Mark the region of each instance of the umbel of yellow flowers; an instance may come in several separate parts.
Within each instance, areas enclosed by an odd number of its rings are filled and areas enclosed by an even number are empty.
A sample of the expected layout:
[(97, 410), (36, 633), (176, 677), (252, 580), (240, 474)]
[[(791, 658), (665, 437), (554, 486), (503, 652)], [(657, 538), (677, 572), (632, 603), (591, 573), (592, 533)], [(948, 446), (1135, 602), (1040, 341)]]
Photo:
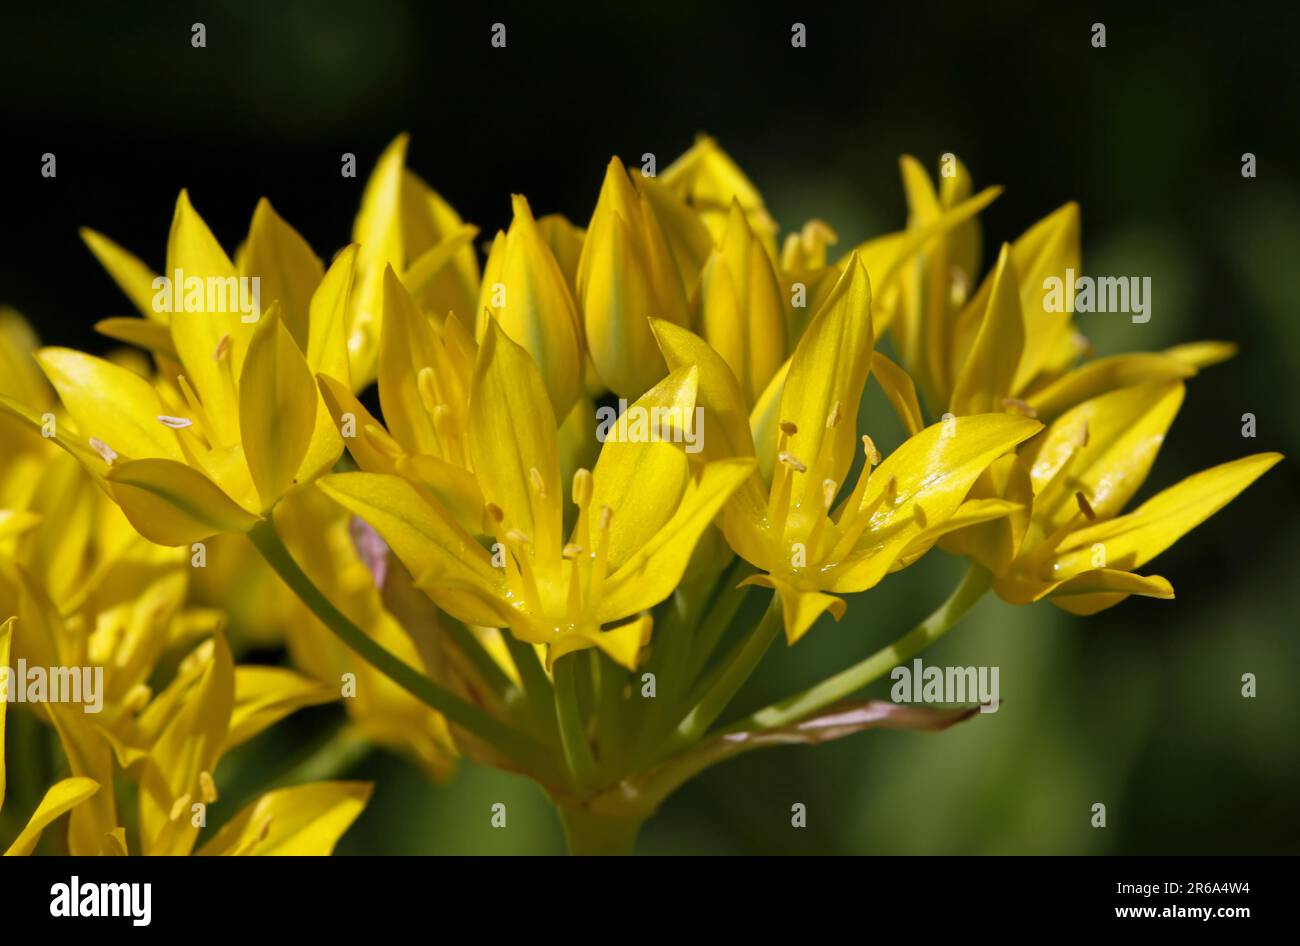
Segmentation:
[[(534, 777), (557, 804), (573, 851), (630, 851), (640, 826), (675, 788), (709, 765), (760, 746), (831, 739), (876, 726), (937, 730), (968, 716), (973, 708), (919, 709), (854, 696), (951, 629), (989, 588), (1012, 604), (1047, 601), (1089, 615), (1135, 594), (1172, 598), (1170, 582), (1138, 570), (1281, 459), (1267, 452), (1206, 470), (1124, 512), (1146, 477), (1191, 377), (1234, 352), (1220, 341), (1092, 359), (1070, 313), (1046, 312), (1037, 286), (1079, 265), (1079, 208), (1069, 203), (1003, 246), (981, 282), (979, 213), (1000, 191), (976, 191), (960, 163), (935, 186), (915, 159), (902, 159), (908, 223), (832, 259), (835, 232), (815, 219), (783, 239), (755, 187), (712, 139), (702, 138), (658, 178), (638, 175), (611, 159), (586, 228), (512, 196), (510, 224), (492, 238), (480, 272), (472, 227), (407, 167), (404, 135), (386, 149), (366, 187), (350, 242), (325, 263), (263, 199), (234, 257), (227, 255), (182, 191), (165, 248), (164, 271), (223, 280), (258, 279), (263, 312), (256, 321), (195, 301), (157, 311), (151, 267), (93, 230), (82, 235), (141, 315), (101, 321), (102, 333), (147, 352), (100, 357), (36, 343), (11, 319), (0, 432), (46, 463), (51, 440), (72, 456), (61, 467), (93, 497), (73, 510), (86, 533), (122, 517), (150, 544), (214, 553), (221, 561), (207, 591), (227, 605), (252, 580), (278, 619), (251, 619), (264, 642), (284, 636), (304, 673), (238, 667), (214, 610), (186, 636), (192, 653), (165, 694), (139, 689), (171, 642), (154, 636), (140, 660), (106, 640), (98, 658), (123, 663), (112, 725), (90, 728), (51, 713), (75, 776), (52, 789), (15, 847), (30, 850), (40, 829), (71, 808), (73, 849), (125, 846), (112, 796), (113, 759), (142, 785), (137, 844), (147, 851), (188, 852), (199, 834), (182, 816), (194, 800), (214, 804), (220, 751), (301, 706), (330, 698), (340, 669), (365, 689), (348, 711), (364, 738), (402, 749), (438, 777), (457, 754)], [(970, 560), (966, 577), (918, 628), (825, 681), (739, 720), (718, 722), (778, 635), (795, 646), (821, 619), (937, 547)], [(39, 570), (23, 537), (52, 511), (26, 483), (36, 469), (15, 450), (0, 491), (0, 560), (17, 562), (23, 592), (0, 596), (32, 653), (58, 639), (55, 620), (92, 617), (55, 570)], [(266, 846), (287, 803), (306, 806), (278, 849), (328, 849), (364, 803), (365, 788), (326, 782), (288, 800), (273, 791), (204, 844), (234, 854)], [(645, 436), (642, 416), (703, 417), (697, 451), (672, 436)], [(860, 402), (879, 393), (894, 407), (904, 436), (858, 428)], [(614, 425), (596, 425), (596, 407), (616, 399), (627, 408)], [(192, 591), (173, 581), (170, 613), (181, 613)], [(380, 412), (364, 406), (374, 384)]]

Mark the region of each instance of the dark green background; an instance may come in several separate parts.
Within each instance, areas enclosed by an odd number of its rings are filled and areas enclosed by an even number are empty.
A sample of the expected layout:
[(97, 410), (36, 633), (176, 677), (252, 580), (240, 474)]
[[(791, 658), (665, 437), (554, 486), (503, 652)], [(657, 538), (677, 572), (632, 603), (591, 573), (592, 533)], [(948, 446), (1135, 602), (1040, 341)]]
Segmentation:
[[(850, 244), (903, 223), (897, 155), (960, 154), (980, 184), (1003, 183), (1008, 190), (984, 215), (987, 252), (1069, 198), (1083, 205), (1085, 271), (1153, 277), (1153, 319), (1143, 326), (1106, 314), (1082, 318), (1101, 354), (1209, 337), (1237, 340), (1242, 355), (1194, 380), (1149, 487), (1260, 449), (1298, 453), (1300, 182), (1295, 153), (1297, 27), (1293, 18), (1210, 5), (987, 4), (857, 6), (655, 3), (616, 12), (534, 3), (471, 11), (478, 4), (282, 2), (233, 4), (36, 5), (0, 14), (0, 89), (4, 130), (0, 172), (0, 300), (23, 310), (48, 342), (104, 348), (89, 326), (128, 307), (77, 238), (76, 226), (93, 225), (160, 266), (174, 198), (183, 185), (228, 248), (242, 236), (257, 198), (264, 194), (325, 256), (346, 242), (368, 166), (397, 131), (412, 131), (411, 166), (486, 232), (507, 223), (511, 191), (585, 224), (609, 155), (658, 154), (661, 168), (702, 130), (716, 136), (756, 181), (785, 229), (822, 216)], [(1004, 709), (941, 735), (868, 733), (831, 746), (757, 753), (709, 772), (675, 796), (642, 835), (642, 852), (1060, 853), (1295, 852), (1300, 848), (1300, 737), (1296, 467), (1291, 459), (1152, 565), (1177, 587), (1176, 602), (1133, 600), (1088, 621), (1042, 606), (1019, 609), (987, 601), (930, 655), (938, 662), (1000, 666)], [(379, 781), (374, 801), (340, 847), (343, 852), (540, 852), (560, 849), (559, 825), (530, 784), (467, 764), (449, 786), (432, 788), (405, 761), (373, 753), (349, 773)], [(794, 650), (775, 650), (743, 700), (748, 706), (788, 692), (879, 647), (929, 611), (957, 578), (960, 564), (936, 554), (854, 602), (842, 624), (820, 626)], [(329, 710), (306, 714), (249, 748), (238, 777), (250, 790), (333, 721)], [(357, 153), (363, 176), (341, 179), (339, 154)], [(489, 805), (508, 803), (509, 828), (489, 828)], [(507, 23), (508, 48), (489, 48), (490, 23)], [(809, 48), (790, 48), (790, 23), (807, 24)], [(40, 154), (57, 153), (58, 179), (40, 178)], [(1241, 673), (1258, 674), (1258, 699), (1240, 697)], [(1089, 827), (1090, 805), (1107, 804), (1108, 828)], [(790, 828), (792, 803), (808, 805), (808, 828)], [(192, 22), (207, 24), (208, 48), (190, 47)], [(1258, 439), (1240, 437), (1242, 413), (1258, 416)], [(1257, 154), (1258, 178), (1241, 178), (1241, 154)], [(1091, 23), (1107, 24), (1107, 49), (1091, 47)], [(881, 431), (896, 429), (873, 407)]]

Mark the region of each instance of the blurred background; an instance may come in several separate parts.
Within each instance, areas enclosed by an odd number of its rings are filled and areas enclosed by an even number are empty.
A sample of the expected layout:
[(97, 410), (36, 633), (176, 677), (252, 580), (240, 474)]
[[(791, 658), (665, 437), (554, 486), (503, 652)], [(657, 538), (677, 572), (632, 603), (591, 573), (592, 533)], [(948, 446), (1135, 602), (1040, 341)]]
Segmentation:
[[(819, 216), (839, 231), (841, 249), (905, 223), (896, 159), (911, 152), (932, 168), (943, 151), (962, 157), (980, 186), (1000, 182), (1007, 191), (984, 215), (985, 255), (1070, 198), (1082, 204), (1086, 273), (1152, 276), (1153, 316), (1144, 326), (1110, 314), (1079, 317), (1097, 352), (1150, 350), (1203, 337), (1234, 340), (1241, 355), (1195, 379), (1143, 497), (1201, 468), (1264, 449), (1299, 456), (1300, 181), (1295, 19), (1205, 3), (1162, 9), (1099, 4), (890, 5), (884, 9), (662, 2), (618, 10), (530, 3), (493, 5), (286, 0), (273, 3), (33, 4), (1, 12), (0, 299), (31, 318), (46, 343), (105, 350), (90, 326), (129, 305), (76, 236), (88, 224), (160, 267), (175, 196), (183, 186), (228, 250), (241, 238), (262, 194), (327, 258), (347, 241), (365, 178), (384, 145), (400, 130), (412, 132), (409, 165), (487, 235), (509, 222), (509, 193), (524, 192), (538, 214), (558, 211), (586, 224), (609, 156), (656, 153), (660, 169), (707, 131), (747, 170), (785, 231)], [(641, 836), (641, 853), (1300, 853), (1300, 547), (1295, 539), (1300, 481), (1291, 458), (1151, 566), (1175, 583), (1177, 601), (1132, 600), (1093, 619), (1075, 619), (1047, 605), (1017, 609), (989, 600), (926, 656), (929, 663), (1000, 666), (1003, 709), (941, 734), (870, 732), (828, 746), (761, 751), (710, 770), (672, 798)], [(466, 763), (447, 785), (434, 787), (406, 760), (377, 751), (352, 758), (343, 775), (377, 781), (373, 803), (341, 843), (340, 853), (536, 853), (562, 850), (560, 824), (531, 783)], [(844, 622), (820, 626), (794, 649), (774, 651), (737, 706), (739, 712), (803, 687), (882, 646), (931, 611), (957, 579), (961, 565), (936, 553), (852, 604)], [(250, 792), (285, 773), (335, 718), (330, 707), (299, 714), (238, 754), (237, 781)], [(897, 425), (874, 401), (866, 413), (890, 443)], [(509, 830), (489, 829), (488, 807), (499, 800), (510, 810)], [(340, 177), (341, 153), (357, 154), (358, 178)], [(507, 24), (507, 49), (489, 47), (494, 21)], [(807, 25), (808, 48), (790, 47), (791, 23)], [(57, 179), (39, 176), (42, 153), (57, 154)], [(792, 803), (808, 806), (807, 829), (790, 827)], [(206, 24), (207, 48), (190, 47), (191, 23)], [(1241, 414), (1257, 415), (1258, 438), (1243, 440)], [(1093, 803), (1107, 805), (1107, 828), (1089, 826)], [(1245, 672), (1257, 674), (1258, 698), (1240, 696)], [(1257, 156), (1257, 178), (1242, 179), (1242, 153)], [(1106, 24), (1106, 49), (1092, 47), (1092, 23)]]

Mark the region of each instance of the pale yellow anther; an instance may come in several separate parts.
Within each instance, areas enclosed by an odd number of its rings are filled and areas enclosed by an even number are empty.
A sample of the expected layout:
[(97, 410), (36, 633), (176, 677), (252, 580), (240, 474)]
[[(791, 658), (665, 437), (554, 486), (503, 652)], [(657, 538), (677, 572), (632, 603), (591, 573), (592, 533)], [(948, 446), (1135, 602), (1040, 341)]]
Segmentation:
[(827, 511), (833, 506), (835, 497), (838, 491), (838, 485), (834, 480), (826, 479), (822, 483), (823, 495), (823, 506)]
[(589, 470), (580, 467), (573, 475), (572, 482), (572, 498), (574, 503), (578, 508), (583, 509), (589, 504), (593, 490), (592, 476)]
[(574, 543), (567, 543), (562, 550), (562, 556), (568, 560), (575, 560), (581, 557), (585, 551), (582, 546)]
[(191, 427), (193, 423), (190, 419), (166, 415), (158, 415), (156, 419), (165, 426), (174, 429), (185, 429)]
[(827, 417), (826, 424), (827, 429), (831, 429), (837, 426), (842, 421), (842, 408), (840, 400), (836, 399)]
[(190, 794), (186, 793), (175, 800), (169, 812), (169, 821), (176, 821), (182, 816), (189, 806), (191, 798)]
[(891, 506), (895, 504), (897, 500), (897, 477), (891, 475), (890, 479), (887, 481), (884, 496), (885, 502)]
[(201, 771), (199, 775), (199, 780), (200, 796), (204, 803), (210, 804), (214, 803), (218, 800), (218, 796), (215, 782), (210, 772), (206, 771)]
[(521, 531), (516, 529), (511, 529), (506, 532), (506, 538), (509, 543), (525, 546), (529, 545), (531, 541), (527, 535)]
[(119, 455), (110, 447), (105, 443), (97, 438), (91, 437), (88, 441), (90, 446), (98, 453), (105, 462), (111, 465), (117, 460)]
[(881, 455), (870, 435), (863, 434), (861, 438), (863, 446), (865, 458), (869, 466), (873, 467), (881, 462)]
[(221, 361), (227, 357), (231, 351), (232, 343), (231, 337), (228, 333), (220, 338), (214, 351), (213, 358), (217, 361)]
[(544, 480), (539, 470), (535, 467), (530, 467), (528, 473), (530, 485), (536, 494), (541, 498), (546, 498), (547, 494)]
[(1017, 398), (1007, 397), (1002, 399), (1002, 405), (1009, 412), (1033, 418), (1037, 418), (1037, 411), (1027, 402)]
[(603, 531), (607, 531), (610, 527), (613, 515), (613, 509), (608, 506), (602, 506), (600, 512), (598, 520), (598, 528)]
[(806, 473), (807, 469), (806, 465), (791, 453), (787, 451), (781, 451), (778, 455), (778, 459), (783, 465), (796, 472), (801, 473)]
[(131, 712), (137, 713), (143, 710), (148, 704), (152, 697), (152, 690), (147, 684), (138, 683), (129, 690), (125, 697), (123, 702), (126, 709)]
[(431, 367), (426, 366), (417, 371), (417, 389), (423, 409), (432, 415), (442, 401), (438, 395), (434, 373)]

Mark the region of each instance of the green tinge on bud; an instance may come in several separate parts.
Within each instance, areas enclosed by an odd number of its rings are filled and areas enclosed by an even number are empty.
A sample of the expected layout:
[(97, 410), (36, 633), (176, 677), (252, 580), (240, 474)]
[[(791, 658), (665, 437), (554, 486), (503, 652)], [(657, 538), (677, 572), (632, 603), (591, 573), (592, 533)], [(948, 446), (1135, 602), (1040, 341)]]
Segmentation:
[(476, 335), (481, 340), (487, 328), (487, 318), (495, 317), (510, 339), (528, 351), (540, 370), (557, 417), (566, 417), (581, 392), (584, 364), (578, 314), (567, 280), (524, 197), (516, 195), (512, 198), (514, 218), (507, 232), (496, 236), (489, 254), (480, 291)]
[(762, 243), (753, 232), (739, 203), (733, 202), (728, 224), (720, 242), (703, 270), (699, 296), (700, 323), (704, 337), (723, 358), (735, 374), (750, 406), (755, 403), (787, 357), (787, 332), (784, 301), (775, 268)]
[(634, 189), (621, 162), (614, 157), (608, 166), (601, 193), (588, 229), (578, 269), (577, 282), (590, 356), (602, 382), (621, 397), (637, 398), (665, 376), (666, 368), (648, 321), (653, 316), (684, 326), (689, 324), (689, 309), (681, 275), (658, 218), (650, 203)]

